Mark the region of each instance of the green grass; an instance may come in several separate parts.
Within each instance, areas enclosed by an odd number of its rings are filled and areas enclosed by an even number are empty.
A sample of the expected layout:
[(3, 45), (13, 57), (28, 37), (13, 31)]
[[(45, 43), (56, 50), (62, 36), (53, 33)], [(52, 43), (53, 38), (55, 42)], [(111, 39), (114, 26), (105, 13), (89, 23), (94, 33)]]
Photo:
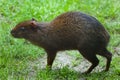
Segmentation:
[[(113, 49), (116, 47), (120, 47), (120, 4), (119, 6), (120, 2), (119, 0), (0, 0), (0, 80), (50, 80), (77, 80), (81, 79), (94, 80), (120, 80), (120, 56), (119, 56), (115, 54)], [(13, 38), (10, 34), (10, 30), (19, 22), (23, 20), (34, 18), (40, 21), (50, 21), (58, 15), (67, 11), (80, 11), (91, 15), (95, 17), (103, 24), (110, 34), (111, 35), (111, 39), (108, 48), (113, 54), (113, 58), (111, 66), (110, 71), (106, 73), (104, 72), (94, 72), (88, 75), (83, 75), (78, 72), (72, 70), (65, 67), (59, 70), (48, 71), (46, 70), (40, 70), (36, 72), (36, 76), (34, 77), (29, 77), (28, 74), (29, 74), (28, 63), (29, 61), (33, 61), (41, 56), (45, 53), (43, 49), (37, 47), (24, 40), (21, 40)], [(104, 61), (100, 63), (102, 64)]]

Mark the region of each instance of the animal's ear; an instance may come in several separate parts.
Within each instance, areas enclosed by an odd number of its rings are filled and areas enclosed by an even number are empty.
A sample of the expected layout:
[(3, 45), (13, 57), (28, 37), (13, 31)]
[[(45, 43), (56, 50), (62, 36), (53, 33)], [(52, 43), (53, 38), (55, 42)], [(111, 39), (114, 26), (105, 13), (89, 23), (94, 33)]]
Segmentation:
[(32, 17), (31, 24), (33, 28), (36, 28), (37, 26), (37, 20), (33, 18)]
[(31, 21), (30, 26), (31, 24), (31, 29), (34, 30), (38, 28), (37, 23), (36, 21)]
[(32, 18), (32, 21), (38, 21), (34, 18)]

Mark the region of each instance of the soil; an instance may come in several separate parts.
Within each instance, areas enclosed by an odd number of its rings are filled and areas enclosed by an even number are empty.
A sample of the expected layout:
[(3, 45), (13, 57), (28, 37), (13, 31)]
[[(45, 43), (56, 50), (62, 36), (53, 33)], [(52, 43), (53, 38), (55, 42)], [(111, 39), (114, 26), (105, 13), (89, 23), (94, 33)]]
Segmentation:
[[(85, 72), (91, 65), (91, 63), (87, 61), (87, 60), (82, 57), (81, 59), (80, 57), (81, 55), (77, 52), (76, 54), (80, 56), (77, 57), (70, 54), (65, 51), (66, 52), (58, 52), (53, 64), (52, 69), (53, 70), (59, 69), (64, 67), (67, 66), (69, 68), (81, 73)], [(47, 60), (47, 55), (45, 54), (44, 56), (34, 61), (30, 62), (29, 63), (30, 67), (29, 65), (30, 72), (29, 75), (30, 77), (34, 77), (36, 72), (37, 71), (41, 69), (45, 69), (46, 68)], [(99, 64), (93, 71), (96, 72), (101, 71), (105, 68), (99, 66)]]

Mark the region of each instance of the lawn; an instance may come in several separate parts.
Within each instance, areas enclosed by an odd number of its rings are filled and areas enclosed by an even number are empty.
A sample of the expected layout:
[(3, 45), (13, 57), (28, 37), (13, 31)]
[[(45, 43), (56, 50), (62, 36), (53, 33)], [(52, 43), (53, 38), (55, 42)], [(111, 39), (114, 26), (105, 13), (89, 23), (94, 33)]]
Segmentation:
[[(118, 0), (0, 0), (0, 80), (120, 80), (120, 1)], [(34, 67), (36, 71), (35, 72), (35, 76), (31, 76), (31, 70), (29, 66), (29, 62), (33, 62), (44, 55), (46, 53), (43, 49), (33, 45), (26, 41), (22, 39), (17, 39), (13, 38), (10, 34), (10, 31), (18, 22), (29, 19), (34, 18), (38, 20), (43, 22), (46, 21), (50, 21), (56, 17), (58, 15), (68, 11), (80, 11), (93, 16), (97, 18), (104, 26), (107, 29), (111, 36), (110, 42), (108, 46), (108, 49), (113, 53), (113, 57), (111, 65), (109, 72), (94, 72), (94, 70), (91, 74), (87, 75), (84, 75), (79, 72), (75, 71), (72, 69), (70, 69), (66, 66), (60, 69), (56, 70), (49, 71), (44, 69), (39, 69), (39, 70)], [(100, 66), (104, 66), (105, 59), (101, 58), (100, 59)], [(76, 53), (72, 51), (71, 51), (69, 53), (71, 52)], [(82, 56), (79, 57), (82, 58)]]

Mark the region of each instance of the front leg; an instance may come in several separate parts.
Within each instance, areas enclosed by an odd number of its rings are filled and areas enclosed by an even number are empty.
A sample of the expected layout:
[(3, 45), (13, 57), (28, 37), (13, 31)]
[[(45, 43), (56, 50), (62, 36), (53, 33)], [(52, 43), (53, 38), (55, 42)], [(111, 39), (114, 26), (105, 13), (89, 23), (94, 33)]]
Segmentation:
[(48, 51), (47, 49), (46, 53), (47, 51), (47, 67), (50, 68), (51, 68), (54, 60), (56, 56), (57, 51)]

